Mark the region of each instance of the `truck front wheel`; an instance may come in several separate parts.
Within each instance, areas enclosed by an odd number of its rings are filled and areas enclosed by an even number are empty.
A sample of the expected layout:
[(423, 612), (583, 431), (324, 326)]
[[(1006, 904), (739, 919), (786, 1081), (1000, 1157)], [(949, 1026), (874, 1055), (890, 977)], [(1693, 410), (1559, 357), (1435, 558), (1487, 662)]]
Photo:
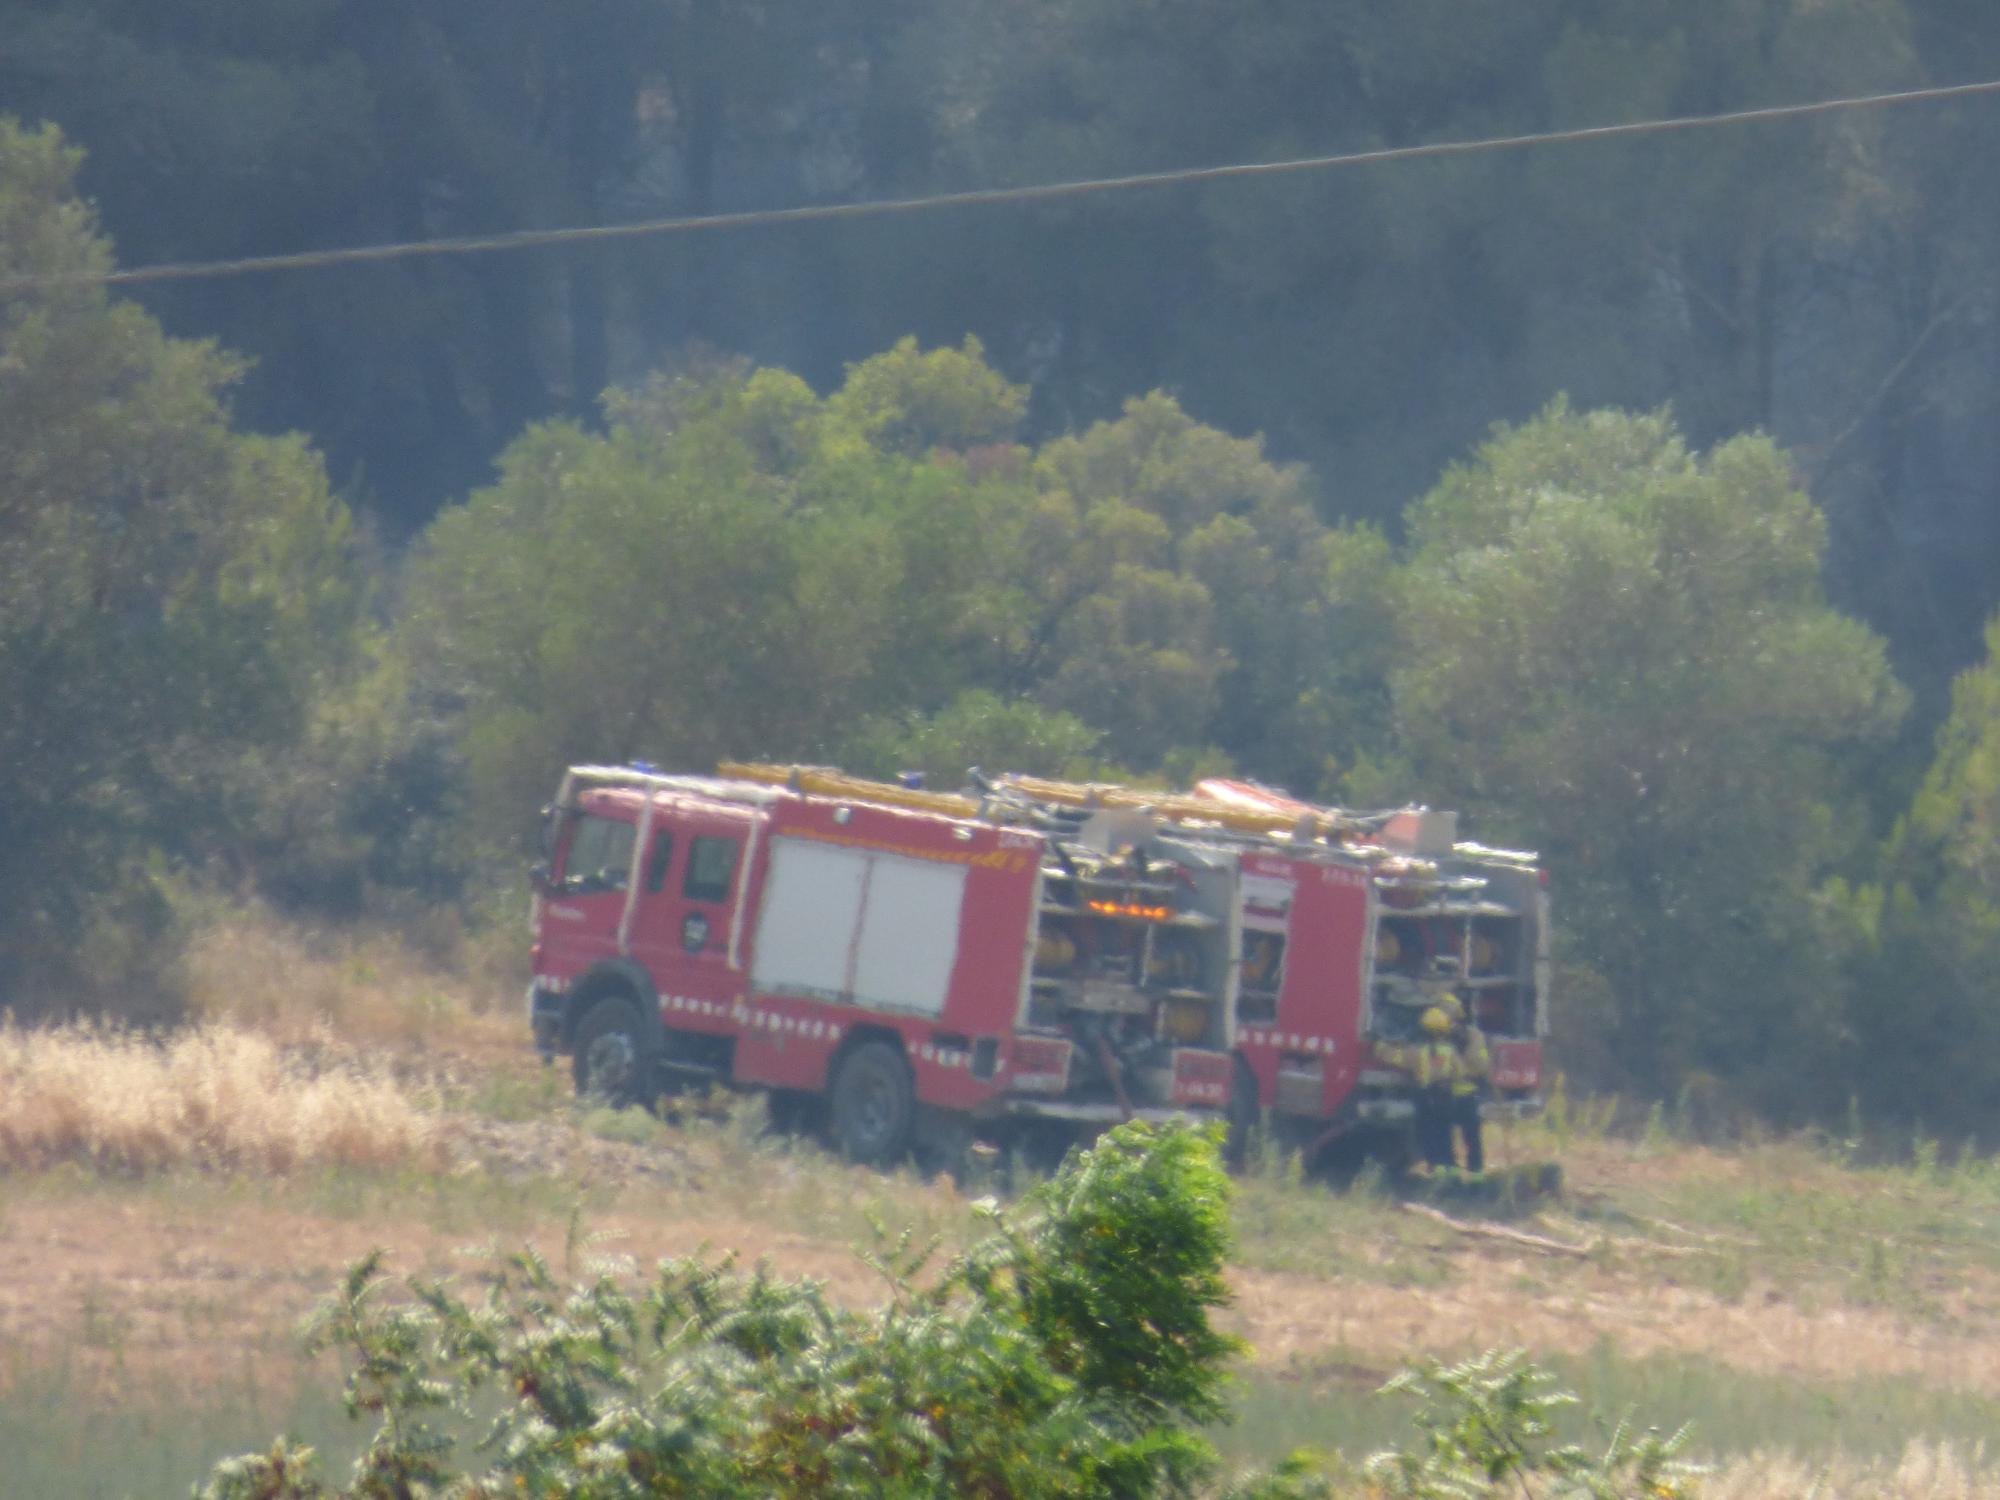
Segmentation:
[(645, 1081), (650, 1070), (642, 1048), (639, 1013), (626, 998), (608, 997), (597, 1001), (584, 1013), (573, 1037), (573, 1074), (578, 1098), (592, 1098), (614, 1108), (651, 1104)]
[(873, 1040), (858, 1044), (841, 1059), (832, 1081), (830, 1114), (835, 1141), (842, 1153), (855, 1162), (881, 1166), (900, 1159), (908, 1150), (917, 1108), (910, 1071), (900, 1049), (887, 1041)]

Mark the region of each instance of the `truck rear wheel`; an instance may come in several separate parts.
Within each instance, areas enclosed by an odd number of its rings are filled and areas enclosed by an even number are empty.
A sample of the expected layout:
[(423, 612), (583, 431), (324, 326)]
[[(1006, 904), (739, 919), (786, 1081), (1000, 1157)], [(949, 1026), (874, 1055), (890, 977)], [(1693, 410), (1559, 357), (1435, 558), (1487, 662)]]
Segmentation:
[(873, 1040), (859, 1043), (840, 1060), (832, 1081), (830, 1113), (835, 1144), (852, 1162), (881, 1166), (900, 1159), (909, 1148), (916, 1112), (914, 1089), (908, 1065), (900, 1049), (887, 1041)]
[(632, 1002), (614, 995), (598, 1000), (585, 1012), (573, 1035), (572, 1068), (578, 1098), (595, 1100), (614, 1108), (652, 1104), (647, 1078), (651, 1070), (642, 1044), (639, 1014)]

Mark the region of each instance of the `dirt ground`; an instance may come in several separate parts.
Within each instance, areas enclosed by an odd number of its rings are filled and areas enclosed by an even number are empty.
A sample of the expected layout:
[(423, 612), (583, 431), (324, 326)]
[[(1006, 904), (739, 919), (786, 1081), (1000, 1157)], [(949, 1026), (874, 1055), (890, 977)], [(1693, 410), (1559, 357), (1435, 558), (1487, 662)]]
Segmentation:
[[(1616, 1256), (1579, 1258), (1427, 1227), (1419, 1242), (1367, 1248), (1372, 1254), (1422, 1257), (1421, 1277), (1401, 1286), (1384, 1277), (1236, 1269), (1227, 1326), (1250, 1342), (1257, 1362), (1280, 1368), (1348, 1360), (1364, 1375), (1385, 1375), (1415, 1351), (1448, 1354), (1501, 1344), (1580, 1354), (1607, 1340), (1626, 1355), (1693, 1354), (1750, 1372), (1816, 1380), (1904, 1373), (1936, 1386), (2000, 1395), (2000, 1287), (1975, 1270), (1927, 1315), (1841, 1303), (1809, 1309), (1776, 1287), (1752, 1284), (1728, 1296), (1674, 1282), (1671, 1269)], [(429, 1274), (470, 1267), (481, 1237), (509, 1249), (527, 1240), (560, 1267), (577, 1249), (561, 1216), (544, 1214), (524, 1231), (488, 1237), (444, 1225), (419, 1202), (384, 1212), (337, 1211), (238, 1193), (218, 1208), (149, 1187), (23, 1188), (0, 1178), (0, 1350), (0, 1377), (53, 1359), (110, 1394), (139, 1376), (167, 1376), (186, 1387), (262, 1371), (275, 1380), (300, 1369), (295, 1328), (354, 1258), (384, 1246), (396, 1272)], [(622, 1185), (614, 1206), (588, 1215), (588, 1255), (623, 1257), (642, 1268), (662, 1258), (727, 1249), (786, 1275), (817, 1277), (842, 1301), (863, 1306), (884, 1294), (879, 1277), (841, 1240), (801, 1232), (701, 1185), (697, 1169), (675, 1152), (591, 1139), (548, 1122), (515, 1126), (481, 1123), (464, 1144), (466, 1170), (518, 1175), (550, 1167)]]

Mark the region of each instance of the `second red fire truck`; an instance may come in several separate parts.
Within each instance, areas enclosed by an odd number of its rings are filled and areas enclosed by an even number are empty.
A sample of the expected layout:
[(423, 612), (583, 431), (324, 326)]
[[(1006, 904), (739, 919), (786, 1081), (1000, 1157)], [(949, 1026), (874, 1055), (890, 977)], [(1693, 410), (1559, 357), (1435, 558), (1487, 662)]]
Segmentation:
[(1191, 796), (1002, 776), (950, 795), (803, 767), (725, 765), (717, 776), (666, 775), (645, 767), (573, 767), (545, 817), (545, 862), (537, 867), (530, 1019), (542, 1050), (571, 1056), (578, 1090), (636, 1103), (679, 1081), (716, 1080), (822, 1106), (836, 1145), (856, 1160), (884, 1162), (1035, 1120), (1088, 1129), (1135, 1117), (1226, 1116), (1241, 1136), (1261, 1124), (1310, 1153), (1355, 1131), (1400, 1133), (1411, 1114), (1407, 1079), (1375, 1061), (1374, 1042), (1404, 1040), (1440, 988), (1456, 990), (1490, 1041), (1497, 1104), (1520, 1108), (1538, 1094), (1547, 1006), (1548, 895), (1533, 857), (1456, 841), (1453, 815), (1417, 809), (1364, 817), (1309, 806), (1242, 782), (1204, 782)]

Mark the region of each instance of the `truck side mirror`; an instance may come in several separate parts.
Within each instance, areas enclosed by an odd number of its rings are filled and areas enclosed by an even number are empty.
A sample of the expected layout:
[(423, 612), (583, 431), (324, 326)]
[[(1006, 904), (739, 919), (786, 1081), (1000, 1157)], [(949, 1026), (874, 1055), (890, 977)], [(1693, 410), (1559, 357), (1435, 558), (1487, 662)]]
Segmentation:
[(528, 873), (529, 882), (532, 889), (537, 895), (548, 895), (552, 893), (553, 887), (548, 861), (537, 861), (530, 866)]

